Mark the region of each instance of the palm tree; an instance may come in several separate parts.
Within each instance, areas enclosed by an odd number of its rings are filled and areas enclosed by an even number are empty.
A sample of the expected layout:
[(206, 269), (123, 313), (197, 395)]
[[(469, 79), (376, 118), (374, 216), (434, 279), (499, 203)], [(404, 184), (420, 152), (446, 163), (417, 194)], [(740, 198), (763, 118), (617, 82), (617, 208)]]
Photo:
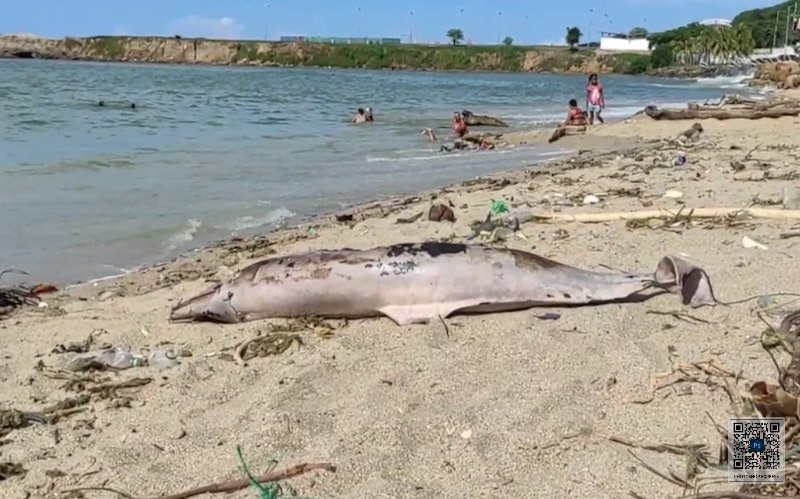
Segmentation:
[(735, 41), (737, 50), (737, 55), (740, 57), (748, 57), (752, 54), (756, 44), (754, 38), (752, 29), (746, 24), (740, 23), (733, 28), (733, 37)]
[(579, 44), (582, 33), (578, 27), (575, 26), (567, 28), (566, 33), (565, 39), (566, 43), (570, 46), (571, 50), (575, 50), (575, 46)]
[(681, 39), (674, 42), (673, 50), (680, 63), (686, 65), (694, 63), (694, 47), (692, 41), (687, 39)]
[(458, 45), (464, 38), (464, 34), (462, 30), (458, 28), (452, 28), (447, 31), (447, 37), (451, 39), (454, 46)]

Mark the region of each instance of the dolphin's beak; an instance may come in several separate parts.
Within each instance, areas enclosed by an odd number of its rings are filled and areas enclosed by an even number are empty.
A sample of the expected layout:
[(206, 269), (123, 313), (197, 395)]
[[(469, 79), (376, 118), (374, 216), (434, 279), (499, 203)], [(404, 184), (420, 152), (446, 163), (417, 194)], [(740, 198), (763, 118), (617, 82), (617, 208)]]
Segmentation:
[(169, 320), (172, 322), (186, 322), (198, 320), (204, 318), (211, 305), (214, 297), (222, 284), (217, 284), (212, 287), (189, 299), (181, 301), (171, 309)]

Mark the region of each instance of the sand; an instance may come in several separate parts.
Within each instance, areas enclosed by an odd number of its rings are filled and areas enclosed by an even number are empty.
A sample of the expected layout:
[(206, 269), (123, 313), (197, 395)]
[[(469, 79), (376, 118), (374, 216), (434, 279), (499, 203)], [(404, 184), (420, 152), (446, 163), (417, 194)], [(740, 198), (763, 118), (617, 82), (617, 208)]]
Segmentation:
[[(580, 152), (565, 160), (441, 190), (432, 195), (453, 202), (457, 222), (396, 224), (394, 220), (429, 209), (432, 193), (354, 209), (354, 223), (340, 223), (330, 218), (279, 233), (209, 248), (128, 276), (45, 296), (48, 308), (23, 308), (0, 322), (0, 407), (32, 411), (79, 394), (46, 376), (72, 355), (51, 353), (56, 345), (82, 341), (95, 330), (97, 342), (141, 349), (165, 344), (192, 354), (164, 372), (148, 366), (99, 375), (113, 382), (152, 377), (145, 387), (119, 390), (112, 399), (94, 395), (84, 411), (67, 416), (55, 425), (36, 424), (12, 431), (0, 446), (0, 462), (20, 462), (28, 473), (0, 482), (1, 497), (58, 497), (57, 492), (77, 486), (105, 485), (151, 498), (222, 479), (240, 478), (235, 449), (239, 444), (254, 471), (262, 472), (274, 457), (279, 468), (302, 462), (332, 462), (337, 472), (313, 472), (284, 483), (307, 497), (368, 498), (561, 497), (598, 499), (628, 497), (630, 490), (649, 498), (679, 497), (683, 490), (645, 469), (613, 436), (644, 444), (706, 444), (715, 457), (720, 441), (709, 416), (724, 425), (733, 413), (729, 397), (717, 382), (681, 383), (654, 391), (654, 383), (667, 384), (672, 364), (712, 361), (748, 380), (774, 380), (775, 368), (757, 340), (764, 326), (755, 314), (756, 303), (692, 310), (671, 294), (643, 303), (453, 317), (447, 320), (449, 337), (441, 323), (399, 327), (386, 318), (332, 323), (334, 330), (300, 330), (303, 343), (277, 355), (249, 360), (244, 367), (230, 359), (235, 345), (288, 321), (259, 321), (239, 325), (169, 324), (166, 317), (177, 300), (209, 286), (203, 279), (223, 278), (266, 255), (313, 249), (355, 247), (435, 239), (463, 241), (472, 220), (485, 218), (491, 199), (505, 199), (519, 208), (570, 213), (689, 207), (745, 206), (753, 200), (773, 203), (793, 181), (770, 178), (795, 171), (800, 147), (795, 118), (702, 122), (705, 132), (698, 141), (681, 146), (673, 140), (691, 122), (656, 122), (640, 115), (624, 122), (591, 128), (585, 137), (564, 137), (558, 144)], [(526, 238), (494, 243), (531, 251), (575, 266), (647, 272), (666, 254), (684, 254), (708, 271), (720, 301), (778, 292), (800, 292), (794, 273), (800, 238), (779, 239), (792, 225), (784, 221), (758, 221), (732, 225), (695, 223), (667, 230), (625, 224), (527, 223), (521, 228)], [(635, 454), (655, 468), (685, 477), (687, 460), (681, 456), (634, 449)], [(742, 247), (745, 235), (768, 246), (767, 251)], [(681, 150), (689, 158), (684, 168), (672, 165)], [(258, 497), (251, 488), (231, 495), (236, 498)], [(598, 196), (600, 204), (581, 205), (588, 194)], [(661, 196), (668, 189), (682, 192), (679, 200)], [(538, 318), (546, 311), (561, 314), (557, 321)], [(86, 492), (86, 497), (114, 497), (107, 492)], [(668, 315), (677, 312), (690, 314), (701, 321)], [(743, 172), (732, 172), (732, 161), (744, 164)], [(704, 476), (725, 476), (724, 471), (705, 471)], [(733, 489), (737, 486), (723, 483), (709, 489)]]

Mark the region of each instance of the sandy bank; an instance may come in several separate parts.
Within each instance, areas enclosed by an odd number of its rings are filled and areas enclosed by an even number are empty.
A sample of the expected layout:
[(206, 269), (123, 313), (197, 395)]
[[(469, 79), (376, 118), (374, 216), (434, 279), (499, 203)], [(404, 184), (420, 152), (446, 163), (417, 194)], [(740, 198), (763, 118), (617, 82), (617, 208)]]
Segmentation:
[[(646, 303), (449, 318), (449, 337), (440, 323), (400, 328), (385, 318), (297, 328), (303, 343), (280, 354), (254, 358), (243, 367), (232, 360), (233, 349), (242, 341), (297, 322), (274, 320), (235, 325), (171, 324), (166, 320), (171, 304), (262, 257), (314, 248), (369, 247), (382, 244), (426, 240), (465, 240), (471, 220), (484, 218), (492, 199), (506, 199), (512, 206), (569, 213), (726, 206), (776, 202), (797, 171), (797, 119), (704, 121), (701, 139), (681, 145), (673, 139), (692, 122), (658, 122), (639, 116), (623, 122), (592, 128), (585, 137), (564, 137), (559, 144), (580, 152), (565, 161), (351, 211), (353, 222), (327, 220), (252, 240), (232, 242), (121, 278), (47, 297), (48, 308), (20, 310), (0, 323), (0, 407), (32, 411), (71, 397), (90, 396), (84, 411), (65, 416), (55, 425), (32, 424), (0, 438), (0, 462), (20, 463), (27, 473), (0, 482), (2, 497), (57, 497), (56, 492), (72, 487), (103, 484), (146, 496), (166, 494), (219, 479), (239, 477), (235, 453), (237, 443), (254, 469), (261, 471), (272, 457), (285, 466), (304, 461), (328, 461), (339, 467), (336, 473), (314, 472), (288, 482), (305, 496), (353, 498), (440, 497), (537, 497), (620, 498), (633, 491), (650, 498), (679, 496), (682, 490), (646, 470), (613, 436), (643, 444), (704, 444), (715, 453), (720, 439), (705, 413), (724, 424), (733, 411), (722, 379), (686, 368), (697, 380), (668, 386), (673, 366), (709, 361), (741, 375), (742, 382), (774, 378), (774, 366), (756, 339), (765, 326), (753, 313), (754, 303), (694, 310), (682, 308), (674, 296), (662, 296)], [(513, 238), (502, 244), (582, 267), (650, 271), (664, 254), (684, 254), (707, 270), (720, 300), (799, 289), (792, 273), (800, 238), (779, 239), (791, 224), (775, 221), (721, 223), (698, 221), (687, 224), (526, 224), (521, 230), (527, 239)], [(169, 345), (188, 354), (177, 367), (159, 372), (149, 367), (92, 375), (71, 383), (56, 371), (71, 354), (54, 353), (58, 345), (84, 341), (91, 333), (97, 342), (141, 348)], [(396, 219), (427, 211), (433, 198), (453, 203), (457, 222), (396, 224)], [(685, 477), (687, 462), (683, 456), (634, 450), (648, 465)], [(101, 381), (113, 382), (152, 377), (151, 383), (134, 388), (92, 390)], [(767, 251), (742, 246), (744, 235), (767, 245)], [(601, 199), (597, 205), (582, 205), (589, 193)], [(557, 321), (539, 318), (545, 311), (561, 314)], [(667, 190), (680, 191), (680, 199), (663, 197)], [(682, 153), (688, 158), (684, 166), (673, 165)], [(256, 497), (250, 489), (230, 497)]]

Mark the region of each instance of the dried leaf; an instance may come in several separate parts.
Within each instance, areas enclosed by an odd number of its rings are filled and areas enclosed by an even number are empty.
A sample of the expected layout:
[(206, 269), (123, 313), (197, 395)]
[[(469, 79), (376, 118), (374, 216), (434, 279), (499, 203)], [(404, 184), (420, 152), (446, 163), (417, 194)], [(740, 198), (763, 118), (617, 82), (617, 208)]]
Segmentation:
[(780, 386), (768, 384), (762, 381), (753, 384), (750, 388), (750, 394), (756, 407), (761, 414), (766, 417), (792, 417), (797, 416), (798, 403), (797, 399), (782, 389)]

